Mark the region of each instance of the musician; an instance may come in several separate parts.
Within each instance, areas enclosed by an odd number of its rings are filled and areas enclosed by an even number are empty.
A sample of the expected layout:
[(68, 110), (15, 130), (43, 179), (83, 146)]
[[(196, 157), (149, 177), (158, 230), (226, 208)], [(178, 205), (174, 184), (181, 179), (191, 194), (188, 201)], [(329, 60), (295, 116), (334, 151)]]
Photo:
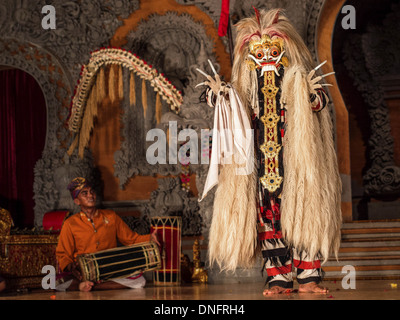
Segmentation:
[(68, 186), (68, 188), (75, 203), (80, 206), (80, 212), (67, 219), (64, 223), (59, 237), (59, 241), (56, 250), (57, 260), (62, 271), (73, 274), (73, 281), (67, 289), (72, 290), (89, 291), (93, 289), (115, 289), (143, 287), (145, 283), (144, 277), (119, 279), (100, 283), (95, 283), (88, 281), (81, 281), (82, 277), (79, 270), (76, 258), (79, 254), (94, 253), (102, 250), (111, 249), (117, 247), (117, 240), (124, 245), (130, 245), (142, 242), (154, 241), (159, 245), (155, 230), (152, 234), (140, 235), (132, 231), (115, 212), (111, 210), (99, 209), (96, 206), (96, 194), (88, 182), (83, 177), (79, 177), (72, 180)]

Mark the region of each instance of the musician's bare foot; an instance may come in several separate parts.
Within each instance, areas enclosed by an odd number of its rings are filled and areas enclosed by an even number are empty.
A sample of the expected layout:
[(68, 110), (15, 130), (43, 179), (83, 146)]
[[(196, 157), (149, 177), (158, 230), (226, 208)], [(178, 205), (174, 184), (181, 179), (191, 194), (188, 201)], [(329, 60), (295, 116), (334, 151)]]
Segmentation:
[(263, 291), (263, 295), (266, 296), (273, 294), (291, 293), (293, 290), (290, 288), (285, 288), (278, 286), (272, 286), (272, 287)]
[(310, 282), (308, 283), (299, 285), (299, 293), (327, 293), (329, 292), (328, 288), (323, 287), (314, 282)]
[(91, 291), (94, 284), (93, 282), (88, 281), (84, 281), (79, 283), (79, 290), (85, 292), (87, 292)]

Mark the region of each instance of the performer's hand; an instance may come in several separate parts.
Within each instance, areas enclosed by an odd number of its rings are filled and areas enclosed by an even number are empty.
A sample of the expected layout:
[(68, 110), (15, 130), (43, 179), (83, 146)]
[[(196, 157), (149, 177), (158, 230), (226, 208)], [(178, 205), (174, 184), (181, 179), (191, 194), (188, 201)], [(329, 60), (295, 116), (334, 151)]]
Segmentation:
[(335, 74), (335, 72), (332, 72), (313, 78), (317, 70), (323, 65), (327, 62), (326, 59), (325, 61), (312, 70), (310, 72), (307, 77), (307, 79), (310, 89), (311, 93), (314, 93), (317, 89), (321, 89), (323, 85), (324, 86), (333, 86), (330, 84), (325, 84), (317, 83), (325, 77), (329, 76), (330, 75)]
[(206, 77), (208, 81), (205, 81), (196, 85), (196, 87), (200, 86), (201, 85), (206, 85), (210, 87), (214, 94), (218, 94), (221, 90), (222, 87), (223, 89), (226, 85), (226, 83), (222, 81), (220, 77), (217, 73), (215, 69), (210, 60), (208, 60), (209, 63), (214, 74), (215, 79), (201, 70), (197, 68), (196, 70)]
[(158, 246), (162, 246), (161, 245), (158, 240), (157, 234), (157, 230), (154, 230), (151, 234), (151, 241), (155, 242), (155, 244), (156, 242)]

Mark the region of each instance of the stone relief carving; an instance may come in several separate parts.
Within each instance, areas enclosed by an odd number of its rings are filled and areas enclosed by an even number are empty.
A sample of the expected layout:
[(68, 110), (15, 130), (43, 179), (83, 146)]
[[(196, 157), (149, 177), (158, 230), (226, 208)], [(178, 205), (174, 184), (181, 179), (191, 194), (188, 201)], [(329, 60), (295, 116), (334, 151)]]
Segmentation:
[[(164, 114), (160, 122), (165, 130), (168, 126), (170, 121), (176, 121), (179, 129), (191, 129), (195, 131), (199, 139), (198, 146), (201, 146), (202, 129), (211, 129), (214, 115), (214, 110), (207, 105), (204, 101), (200, 101), (200, 97), (204, 88), (200, 87), (196, 88), (196, 84), (200, 83), (205, 80), (202, 75), (196, 71), (196, 67), (202, 70), (209, 70), (208, 58), (210, 59), (218, 72), (220, 67), (214, 60), (214, 56), (208, 56), (203, 46), (201, 46), (197, 63), (189, 68), (190, 73), (189, 77), (191, 85), (186, 88), (186, 92), (179, 116), (171, 112)], [(208, 233), (211, 223), (212, 211), (214, 195), (215, 190), (212, 190), (205, 199), (198, 203), (198, 208), (202, 223), (202, 235), (208, 240)], [(206, 178), (208, 171), (208, 164), (202, 162), (200, 158), (201, 154), (199, 154), (198, 164), (190, 164), (190, 171), (196, 174), (196, 187), (199, 193), (203, 191)], [(186, 223), (184, 218), (183, 225)]]
[[(200, 102), (200, 97), (204, 88), (195, 88), (196, 84), (203, 81), (195, 69), (197, 67), (206, 68), (208, 64), (207, 59), (215, 60), (212, 41), (207, 36), (203, 25), (194, 21), (192, 17), (184, 14), (180, 15), (171, 12), (163, 16), (154, 15), (147, 21), (140, 24), (134, 33), (129, 34), (126, 48), (134, 52), (139, 56), (145, 56), (146, 60), (166, 75), (169, 80), (183, 92), (184, 98), (179, 114), (171, 112), (163, 112), (160, 123), (157, 127), (167, 131), (170, 121), (176, 121), (178, 132), (183, 129), (194, 129), (200, 138), (202, 129), (209, 129), (212, 125), (213, 111), (204, 102)], [(145, 172), (149, 174), (178, 175), (181, 169), (180, 164), (174, 165), (150, 165), (141, 161), (137, 156), (137, 151), (143, 150), (143, 145), (139, 141), (138, 137), (142, 136), (144, 142), (146, 132), (140, 132), (141, 120), (137, 120), (138, 115), (131, 112), (127, 103), (123, 104), (124, 112), (122, 119), (124, 124), (122, 135), (124, 139), (121, 145), (121, 150), (117, 151), (114, 156), (116, 161), (115, 175), (120, 177), (120, 183), (124, 183), (133, 175)], [(194, 201), (186, 196), (182, 198), (174, 197), (179, 207), (184, 198), (186, 203), (183, 216), (183, 231), (191, 233), (202, 228), (207, 229), (209, 225), (208, 220), (202, 218), (210, 215), (205, 213), (209, 208), (210, 204), (208, 200), (197, 206), (190, 205)], [(208, 165), (190, 165), (190, 171), (196, 173), (196, 183), (199, 190), (203, 189), (204, 181), (203, 175), (207, 173), (203, 167)], [(170, 206), (164, 206), (162, 210), (159, 204), (152, 203), (155, 198), (151, 198), (145, 212), (157, 212), (159, 216), (161, 211)], [(194, 218), (197, 214), (198, 218)]]
[(51, 55), (48, 51), (40, 47), (27, 42), (14, 39), (4, 38), (0, 40), (0, 65), (4, 65), (20, 69), (32, 75), (41, 87), (45, 98), (47, 110), (47, 128), (46, 141), (42, 157), (36, 164), (35, 169), (34, 193), (35, 203), (35, 225), (41, 225), (44, 213), (52, 209), (57, 200), (56, 188), (52, 173), (56, 166), (60, 166), (61, 151), (61, 147), (68, 139), (69, 135), (63, 124), (68, 114), (67, 107), (72, 90), (69, 85), (68, 80), (64, 71), (58, 60)]
[(186, 191), (182, 190), (179, 178), (163, 178), (157, 180), (159, 185), (158, 189), (152, 192), (149, 203), (144, 207), (144, 220), (149, 223), (152, 217), (159, 216), (182, 216), (182, 235), (200, 235), (202, 232), (202, 220), (198, 206), (197, 199), (189, 197), (188, 193)]
[[(171, 174), (175, 175), (179, 174), (179, 166), (168, 164), (151, 164), (147, 161), (146, 154), (147, 149), (154, 141), (146, 142), (146, 136), (148, 131), (157, 127), (155, 116), (156, 112), (156, 94), (147, 82), (146, 85), (147, 91), (147, 103), (146, 118), (144, 115), (142, 105), (141, 87), (143, 83), (139, 76), (134, 75), (136, 86), (136, 102), (135, 106), (130, 106), (129, 98), (128, 94), (125, 94), (121, 106), (122, 111), (121, 120), (123, 124), (121, 131), (121, 148), (114, 153), (115, 164), (114, 165), (114, 174), (119, 180), (119, 185), (122, 190), (130, 178), (136, 175), (140, 175), (151, 176), (156, 174), (167, 175)], [(124, 92), (129, 92), (129, 73), (125, 70), (123, 71), (124, 85)], [(161, 99), (161, 108), (163, 114), (170, 111), (170, 106)]]
[[(206, 12), (213, 22), (215, 27), (218, 28), (221, 10), (221, 3), (220, 1), (198, 0), (176, 0), (177, 3), (184, 5), (194, 5), (198, 7), (201, 11)], [(225, 47), (225, 48), (229, 48), (228, 38), (224, 36), (221, 40)]]
[[(147, 61), (166, 76), (175, 86), (183, 92), (184, 102), (179, 114), (168, 112), (163, 113), (159, 128), (166, 129), (165, 123), (172, 121), (178, 121), (178, 129), (182, 129), (182, 119), (186, 119), (192, 126), (208, 128), (211, 115), (206, 112), (204, 107), (198, 107), (201, 91), (193, 89), (197, 82), (197, 78), (193, 78), (192, 66), (197, 65), (200, 55), (205, 59), (207, 57), (214, 60), (213, 44), (206, 34), (203, 25), (194, 21), (192, 17), (184, 14), (180, 15), (171, 12), (163, 16), (154, 15), (147, 21), (139, 25), (136, 31), (128, 36), (127, 48), (141, 56), (145, 56)], [(116, 174), (121, 177), (125, 174), (129, 179), (133, 174), (144, 173), (179, 174), (179, 166), (158, 165), (153, 167), (138, 161), (137, 150), (144, 147), (139, 145), (140, 136), (145, 140), (143, 133), (138, 132), (139, 128), (133, 128), (132, 121), (140, 125), (141, 120), (134, 120), (136, 116), (125, 106), (122, 120), (124, 124), (122, 135), (125, 139), (120, 150), (115, 154), (116, 162)], [(142, 129), (148, 129), (155, 128), (154, 124)], [(130, 173), (132, 167), (136, 168)]]
[(43, 219), (44, 213), (54, 210), (68, 210), (73, 213), (79, 212), (79, 207), (75, 205), (67, 189), (68, 183), (75, 177), (80, 176), (84, 177), (93, 184), (93, 188), (95, 189), (98, 196), (97, 200), (100, 204), (102, 196), (102, 186), (99, 172), (93, 166), (93, 160), (89, 151), (87, 151), (83, 160), (75, 155), (70, 159), (63, 149), (57, 149), (52, 152), (52, 156), (44, 157), (38, 161), (35, 167), (35, 176), (34, 189), (36, 193), (35, 198), (36, 207), (35, 208), (35, 225), (41, 225)]
[(22, 70), (32, 75), (41, 87), (46, 102), (48, 119), (45, 149), (49, 148), (53, 149), (63, 143), (68, 139), (68, 133), (62, 126), (62, 120), (66, 118), (68, 111), (67, 107), (71, 91), (66, 75), (62, 66), (55, 57), (54, 57), (45, 49), (30, 43), (12, 38), (2, 38), (0, 41), (0, 65), (14, 67)]
[(179, 15), (174, 12), (168, 12), (164, 15), (151, 15), (148, 20), (142, 22), (135, 31), (130, 33), (127, 37), (127, 43), (125, 48), (137, 54), (166, 76), (175, 86), (179, 90), (185, 93), (185, 87), (189, 86), (188, 71), (190, 66), (196, 64), (198, 52), (202, 43), (208, 55), (211, 56), (214, 47), (214, 43), (207, 35), (203, 24), (197, 22), (188, 14), (183, 14)]
[(133, 230), (139, 234), (143, 234), (141, 235), (148, 234), (150, 231), (150, 224), (149, 220), (145, 217), (140, 217), (140, 218), (132, 216), (121, 216), (122, 220)]
[(317, 51), (317, 30), (319, 18), (323, 7), (326, 0), (310, 0), (305, 2), (306, 10), (306, 18), (304, 39), (313, 57), (314, 61), (319, 62)]
[(201, 0), (176, 0), (176, 2), (182, 5), (193, 5), (197, 6), (200, 10), (207, 13), (210, 17), (214, 23), (215, 26), (218, 27), (220, 14), (221, 10), (221, 3), (217, 1)]
[(43, 0), (38, 1), (10, 1), (0, 4), (0, 25), (4, 34), (31, 42), (41, 46), (50, 48), (54, 55), (66, 66), (70, 73), (70, 78), (74, 84), (78, 80), (81, 65), (88, 60), (91, 51), (103, 46), (107, 46), (110, 38), (115, 32), (116, 28), (123, 24), (117, 17), (126, 18), (129, 13), (139, 8), (139, 0), (106, 0), (84, 1), (79, 2), (55, 0), (50, 3), (56, 9), (56, 30), (42, 30), (41, 21), (44, 16), (41, 12), (43, 6), (50, 4)]
[(371, 135), (368, 142), (368, 157), (371, 161), (371, 165), (366, 171), (363, 177), (364, 181), (364, 191), (369, 196), (375, 196), (399, 194), (400, 190), (400, 168), (394, 165), (394, 143), (391, 131), (388, 109), (384, 99), (384, 92), (380, 81), (384, 76), (400, 74), (400, 62), (398, 54), (400, 50), (400, 38), (396, 27), (400, 18), (400, 5), (392, 6), (392, 12), (388, 14), (381, 25), (370, 26), (365, 33), (352, 35), (344, 44), (343, 52), (345, 65), (357, 88), (361, 93), (368, 107), (368, 112), (371, 123)]

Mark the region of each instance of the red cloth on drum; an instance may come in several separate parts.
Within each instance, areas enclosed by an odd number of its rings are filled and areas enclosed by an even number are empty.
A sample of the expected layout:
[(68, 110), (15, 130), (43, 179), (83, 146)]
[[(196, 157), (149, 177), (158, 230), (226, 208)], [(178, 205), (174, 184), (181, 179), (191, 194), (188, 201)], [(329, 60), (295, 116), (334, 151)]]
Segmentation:
[(151, 226), (151, 232), (157, 229), (157, 235), (162, 248), (164, 248), (165, 252), (165, 265), (163, 261), (161, 268), (157, 272), (163, 272), (165, 271), (173, 273), (178, 273), (180, 270), (180, 259), (181, 249), (180, 251), (181, 243), (181, 231), (177, 227), (165, 226), (164, 228), (157, 226)]
[(180, 284), (181, 278), (181, 217), (176, 217), (169, 216), (165, 217), (153, 217), (151, 221), (151, 233), (156, 229), (158, 240), (161, 245), (160, 251), (161, 257), (161, 268), (155, 271), (154, 272), (154, 279), (153, 283), (156, 285), (169, 285), (167, 284), (175, 285)]
[(45, 230), (49, 230), (51, 229), (55, 231), (60, 231), (62, 227), (63, 223), (65, 219), (68, 215), (69, 211), (64, 210), (62, 211), (53, 211), (45, 213), (43, 217), (43, 229)]

